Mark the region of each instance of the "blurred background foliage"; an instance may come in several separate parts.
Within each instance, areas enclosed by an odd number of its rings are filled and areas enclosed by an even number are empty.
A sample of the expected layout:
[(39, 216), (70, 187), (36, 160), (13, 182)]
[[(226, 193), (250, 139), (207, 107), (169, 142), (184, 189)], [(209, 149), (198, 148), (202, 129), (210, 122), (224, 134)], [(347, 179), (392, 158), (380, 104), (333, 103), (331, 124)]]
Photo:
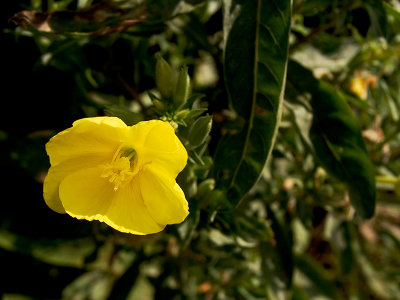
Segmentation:
[[(5, 1), (1, 9), (3, 29), (1, 33), (3, 78), (2, 117), (0, 121), (1, 185), (3, 192), (0, 214), (0, 293), (3, 299), (358, 299), (400, 299), (400, 100), (400, 7), (397, 1), (363, 0), (294, 0), (291, 7), (279, 4), (274, 9), (282, 15), (283, 29), (268, 18), (272, 16), (246, 1), (193, 0), (115, 1), (68, 0)], [(100, 115), (118, 116), (128, 124), (159, 117), (177, 123), (179, 135), (188, 149), (190, 157), (187, 168), (177, 177), (190, 203), (190, 215), (184, 223), (171, 226), (161, 233), (143, 237), (119, 233), (101, 223), (81, 221), (51, 212), (42, 199), (42, 183), (49, 165), (44, 146), (51, 136), (68, 127), (78, 118)], [(175, 69), (187, 65), (191, 81), (191, 96), (185, 105), (176, 110), (160, 106), (155, 77), (157, 52)], [(252, 84), (269, 73), (253, 66), (253, 56), (269, 68), (282, 71), (272, 87)], [(287, 36), (289, 64), (285, 83), (287, 57), (273, 51), (274, 47), (283, 47)], [(247, 15), (235, 19), (235, 4), (242, 5)], [(246, 46), (255, 40), (260, 51), (248, 54)], [(273, 32), (276, 40), (263, 39), (263, 27)], [(261, 37), (245, 36), (255, 25)], [(255, 95), (260, 93), (273, 97), (267, 104)], [(248, 92), (254, 97), (251, 108), (251, 99), (235, 98)], [(262, 128), (268, 140), (255, 139)], [(267, 56), (259, 55), (266, 44)], [(248, 139), (240, 135), (248, 130)]]

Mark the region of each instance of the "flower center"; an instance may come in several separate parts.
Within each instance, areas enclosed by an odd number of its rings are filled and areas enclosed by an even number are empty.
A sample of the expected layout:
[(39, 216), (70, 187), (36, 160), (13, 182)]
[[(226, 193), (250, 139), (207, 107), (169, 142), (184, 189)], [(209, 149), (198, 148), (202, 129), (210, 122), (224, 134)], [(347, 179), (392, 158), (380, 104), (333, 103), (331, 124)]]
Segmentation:
[(117, 191), (122, 184), (132, 179), (135, 174), (136, 176), (137, 170), (135, 167), (137, 163), (137, 156), (136, 151), (132, 148), (123, 148), (121, 144), (115, 153), (111, 162), (100, 166), (103, 168), (102, 172), (101, 177), (108, 178), (109, 182), (114, 184), (114, 190)]

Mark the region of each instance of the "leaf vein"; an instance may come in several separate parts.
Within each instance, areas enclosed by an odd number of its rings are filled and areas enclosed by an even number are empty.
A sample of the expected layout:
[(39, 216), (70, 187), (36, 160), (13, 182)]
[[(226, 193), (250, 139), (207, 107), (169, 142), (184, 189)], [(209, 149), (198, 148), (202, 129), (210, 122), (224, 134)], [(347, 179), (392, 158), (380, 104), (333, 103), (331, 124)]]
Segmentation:
[(268, 25), (261, 23), (260, 25), (267, 30), (270, 35), (271, 36), (274, 43), (274, 44), (280, 48), (279, 42), (278, 41), (276, 37), (271, 29)]
[(281, 85), (280, 81), (278, 77), (273, 71), (268, 64), (264, 62), (259, 60), (258, 63), (259, 63), (265, 67), (267, 69), (274, 79), (276, 84), (279, 86)]
[(285, 27), (287, 27), (287, 23), (283, 12), (279, 7), (276, 2), (276, 0), (274, 0), (272, 1), (280, 15), (280, 16)]

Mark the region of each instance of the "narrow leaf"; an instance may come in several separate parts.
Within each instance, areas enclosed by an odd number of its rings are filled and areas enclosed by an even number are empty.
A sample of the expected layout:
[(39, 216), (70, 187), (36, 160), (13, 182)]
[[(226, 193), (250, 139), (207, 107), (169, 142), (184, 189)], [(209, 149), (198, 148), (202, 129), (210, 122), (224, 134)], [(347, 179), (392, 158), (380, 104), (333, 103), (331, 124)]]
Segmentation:
[(281, 106), (285, 82), (288, 50), (288, 39), (290, 26), (291, 6), (290, 0), (278, 1), (257, 0), (257, 1), (228, 0), (224, 2), (224, 22), (225, 52), (224, 62), (226, 86), (232, 107), (237, 113), (240, 119), (244, 120), (244, 126), (238, 133), (225, 135), (218, 145), (215, 156), (215, 174), (219, 185), (228, 190), (228, 199), (233, 205), (237, 204), (256, 182), (265, 164), (273, 146), (281, 114)]

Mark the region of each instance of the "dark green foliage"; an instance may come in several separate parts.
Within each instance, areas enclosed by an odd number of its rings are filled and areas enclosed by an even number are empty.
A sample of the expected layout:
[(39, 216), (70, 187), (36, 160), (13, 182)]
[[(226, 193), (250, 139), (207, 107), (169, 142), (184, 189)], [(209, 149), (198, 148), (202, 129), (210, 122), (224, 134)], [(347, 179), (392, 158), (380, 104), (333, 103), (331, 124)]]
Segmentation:
[[(147, 0), (141, 1), (34, 0), (11, 2), (3, 7), (2, 70), (5, 75), (0, 123), (0, 155), (2, 202), (0, 213), (0, 294), (3, 299), (277, 299), (395, 299), (399, 298), (400, 266), (400, 133), (400, 7), (395, 1), (363, 0)], [(135, 236), (114, 231), (102, 223), (78, 220), (52, 212), (45, 204), (42, 195), (42, 184), (49, 166), (44, 147), (51, 136), (70, 126), (76, 119), (101, 115), (117, 116), (130, 126), (142, 120), (161, 119), (171, 123), (188, 151), (188, 164), (176, 179), (189, 201), (190, 213), (184, 223), (169, 226), (161, 233), (148, 236)], [(167, 71), (160, 78), (159, 61), (163, 57)]]
[(317, 158), (327, 170), (340, 179), (347, 183), (349, 187), (351, 200), (357, 211), (362, 217), (369, 218), (374, 215), (376, 193), (375, 188), (374, 168), (368, 156), (357, 120), (342, 95), (336, 91), (333, 87), (326, 83), (316, 80), (310, 72), (302, 67), (297, 63), (291, 62), (289, 69), (289, 79), (298, 90), (303, 93), (311, 93), (311, 99), (310, 104), (313, 111), (313, 119), (309, 134)]
[(225, 81), (232, 108), (244, 120), (244, 124), (238, 133), (230, 134), (222, 138), (215, 155), (215, 168), (214, 172), (221, 183), (220, 187), (227, 190), (227, 197), (232, 204), (236, 205), (256, 182), (272, 149), (280, 118), (286, 72), (291, 11), (290, 1), (260, 1), (247, 2), (233, 1), (225, 1), (224, 6), (224, 32), (226, 36), (224, 57)]

